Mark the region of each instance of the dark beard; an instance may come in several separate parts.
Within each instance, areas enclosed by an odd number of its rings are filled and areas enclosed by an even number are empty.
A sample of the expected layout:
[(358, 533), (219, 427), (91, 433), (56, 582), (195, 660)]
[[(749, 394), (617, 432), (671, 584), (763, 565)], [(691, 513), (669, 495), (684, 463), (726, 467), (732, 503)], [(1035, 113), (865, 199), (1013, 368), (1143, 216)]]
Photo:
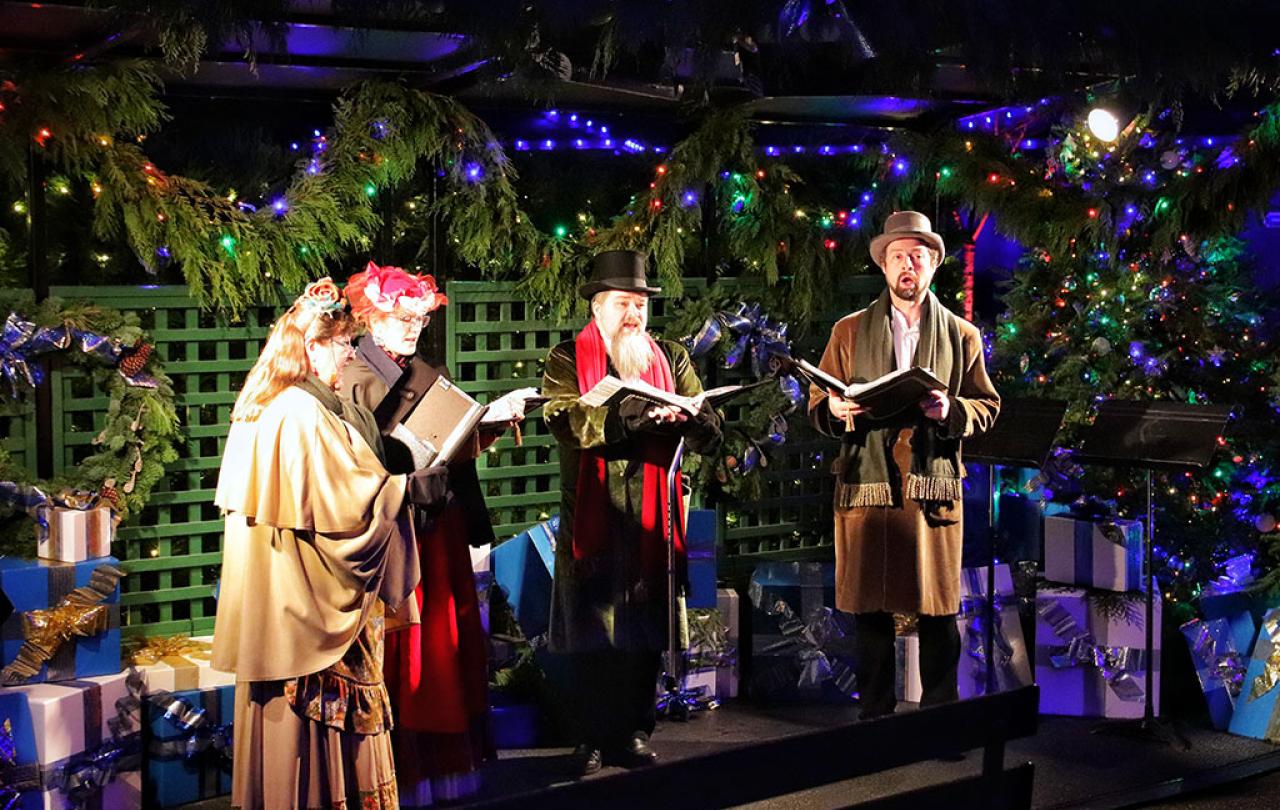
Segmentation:
[(914, 301), (917, 297), (920, 291), (918, 286), (907, 288), (899, 286), (895, 286), (892, 291), (899, 299), (907, 301)]

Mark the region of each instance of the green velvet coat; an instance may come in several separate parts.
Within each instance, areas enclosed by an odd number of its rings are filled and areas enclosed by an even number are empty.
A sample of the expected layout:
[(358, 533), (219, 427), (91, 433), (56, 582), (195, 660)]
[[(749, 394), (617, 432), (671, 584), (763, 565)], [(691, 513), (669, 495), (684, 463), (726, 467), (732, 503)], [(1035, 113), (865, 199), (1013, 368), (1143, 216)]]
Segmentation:
[[(635, 651), (665, 649), (667, 645), (666, 578), (654, 583), (641, 576), (638, 517), (630, 506), (642, 503), (643, 474), (628, 475), (628, 470), (650, 432), (628, 433), (616, 406), (588, 407), (581, 405), (577, 380), (574, 340), (557, 345), (546, 360), (542, 393), (551, 399), (544, 407), (544, 420), (558, 440), (562, 497), (549, 637), (550, 648), (557, 652), (585, 652), (612, 649)], [(600, 559), (576, 561), (572, 554), (574, 517), (579, 508), (609, 509), (609, 553)], [(600, 448), (607, 450), (607, 485), (610, 495), (609, 504), (578, 504), (576, 493), (581, 450)], [(653, 427), (653, 431), (684, 431), (687, 452), (707, 453), (719, 445), (721, 434), (721, 417), (707, 405), (697, 417), (677, 426)], [(692, 396), (703, 390), (687, 351), (675, 342), (659, 341), (659, 346), (669, 358), (678, 394)], [(683, 595), (678, 599), (679, 627), (685, 628)]]

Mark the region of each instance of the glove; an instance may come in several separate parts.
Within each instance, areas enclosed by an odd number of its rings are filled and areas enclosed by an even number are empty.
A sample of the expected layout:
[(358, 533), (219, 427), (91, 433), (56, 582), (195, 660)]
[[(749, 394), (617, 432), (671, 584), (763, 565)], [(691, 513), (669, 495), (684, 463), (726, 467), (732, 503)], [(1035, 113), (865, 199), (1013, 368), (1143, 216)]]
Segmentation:
[(438, 466), (417, 470), (409, 475), (407, 491), (410, 502), (415, 505), (427, 507), (436, 506), (443, 506), (447, 501), (449, 492), (448, 485), (448, 468), (444, 466)]

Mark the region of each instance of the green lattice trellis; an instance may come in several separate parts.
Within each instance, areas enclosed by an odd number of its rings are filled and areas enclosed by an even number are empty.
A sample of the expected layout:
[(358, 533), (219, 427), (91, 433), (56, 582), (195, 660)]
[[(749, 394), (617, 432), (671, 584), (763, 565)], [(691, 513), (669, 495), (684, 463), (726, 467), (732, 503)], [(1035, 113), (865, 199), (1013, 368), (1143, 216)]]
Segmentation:
[[(249, 311), (243, 324), (229, 325), (197, 307), (182, 287), (61, 287), (50, 292), (63, 300), (86, 299), (139, 315), (173, 379), (185, 443), (153, 493), (150, 505), (120, 530), (114, 550), (128, 571), (121, 603), (125, 634), (211, 633), (215, 608), (212, 592), (219, 573), (222, 521), (212, 500), (231, 407), (276, 312), (268, 307)], [(543, 361), (552, 346), (575, 335), (582, 324), (553, 322), (518, 298), (514, 285), (456, 281), (448, 285), (449, 305), (446, 311), (446, 359), (463, 387), (483, 401), (519, 387), (540, 385)], [(824, 458), (834, 447), (795, 420), (787, 444), (773, 452), (764, 499), (722, 512), (722, 558), (730, 568), (767, 558), (810, 557), (830, 552), (830, 485)], [(554, 440), (536, 417), (525, 424), (523, 448), (508, 434), (481, 459), (480, 471), (499, 538), (510, 537), (559, 508), (558, 465)], [(52, 374), (55, 465), (62, 469), (84, 458), (101, 427), (107, 399), (76, 369), (58, 369)], [(834, 312), (811, 332), (810, 353), (819, 351), (835, 318), (864, 305), (882, 288), (879, 277), (856, 277), (833, 297)], [(0, 419), (4, 447), (16, 463), (35, 468), (34, 417), (29, 413)], [(659, 330), (678, 301), (655, 299), (650, 324)], [(718, 384), (727, 374), (719, 369), (708, 374), (708, 384)], [(696, 280), (687, 287), (702, 289)]]

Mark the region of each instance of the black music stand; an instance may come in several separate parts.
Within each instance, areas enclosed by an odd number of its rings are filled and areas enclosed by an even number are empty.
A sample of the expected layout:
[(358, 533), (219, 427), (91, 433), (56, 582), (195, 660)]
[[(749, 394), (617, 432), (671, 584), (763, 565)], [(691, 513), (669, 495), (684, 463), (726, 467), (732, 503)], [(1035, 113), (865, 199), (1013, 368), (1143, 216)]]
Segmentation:
[(682, 535), (685, 527), (678, 521), (683, 497), (680, 474), (685, 444), (683, 436), (678, 443), (667, 471), (667, 483), (669, 499), (667, 519), (667, 555), (668, 641), (662, 678), (663, 692), (656, 700), (656, 712), (658, 716), (673, 720), (688, 720), (692, 713), (719, 708), (719, 702), (714, 695), (707, 695), (702, 688), (687, 689), (687, 663), (679, 646), (678, 584), (677, 580), (675, 544), (678, 530)]
[(1099, 725), (1094, 731), (1117, 733), (1170, 745), (1175, 738), (1187, 750), (1191, 743), (1175, 728), (1163, 724), (1155, 717), (1152, 699), (1154, 688), (1153, 659), (1155, 579), (1153, 561), (1154, 535), (1153, 476), (1155, 471), (1177, 472), (1203, 468), (1210, 463), (1230, 415), (1230, 406), (1196, 405), (1172, 402), (1143, 402), (1112, 400), (1101, 403), (1095, 423), (1084, 431), (1081, 449), (1073, 455), (1078, 463), (1121, 468), (1137, 468), (1145, 471), (1147, 510), (1143, 578), (1146, 589), (1145, 646), (1146, 667), (1143, 718), (1139, 721), (1116, 721)]
[(996, 421), (989, 430), (963, 442), (964, 459), (988, 465), (988, 553), (987, 596), (984, 609), (985, 615), (984, 647), (986, 652), (986, 694), (992, 694), (996, 688), (996, 674), (993, 650), (994, 638), (995, 573), (998, 534), (995, 513), (995, 503), (997, 483), (996, 471), (999, 465), (1039, 469), (1045, 464), (1065, 414), (1067, 403), (1061, 400), (1024, 398), (1002, 400), (1000, 412)]

